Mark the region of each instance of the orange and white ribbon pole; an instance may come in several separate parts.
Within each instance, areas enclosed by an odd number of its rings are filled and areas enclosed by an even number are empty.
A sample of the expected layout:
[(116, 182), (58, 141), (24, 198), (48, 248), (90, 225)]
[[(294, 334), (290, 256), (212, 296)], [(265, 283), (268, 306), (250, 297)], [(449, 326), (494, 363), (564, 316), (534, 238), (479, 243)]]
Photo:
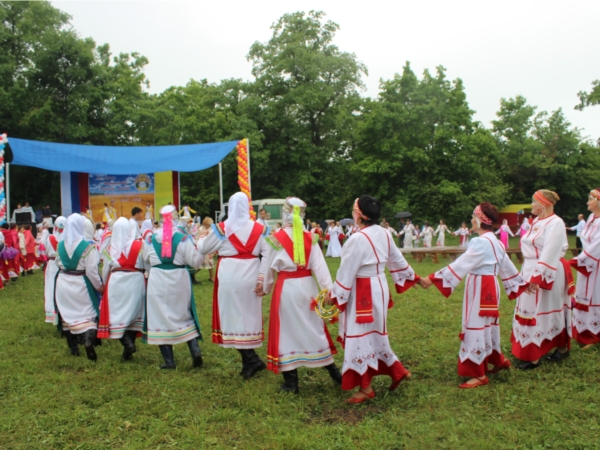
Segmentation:
[(238, 184), (241, 191), (247, 195), (249, 202), (249, 212), (252, 220), (256, 220), (256, 213), (252, 205), (251, 189), (250, 184), (249, 152), (249, 144), (248, 139), (241, 139), (236, 146), (237, 152), (238, 180)]

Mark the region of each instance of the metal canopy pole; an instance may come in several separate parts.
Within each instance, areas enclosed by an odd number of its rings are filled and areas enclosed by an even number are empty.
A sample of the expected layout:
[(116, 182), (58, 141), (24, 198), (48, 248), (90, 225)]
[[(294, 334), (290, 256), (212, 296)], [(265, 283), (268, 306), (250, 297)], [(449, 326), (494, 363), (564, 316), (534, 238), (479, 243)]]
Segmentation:
[(224, 213), (223, 189), (222, 170), (222, 163), (219, 163), (219, 177), (220, 197), (220, 213), (221, 217), (219, 217), (219, 221), (221, 218), (223, 213)]

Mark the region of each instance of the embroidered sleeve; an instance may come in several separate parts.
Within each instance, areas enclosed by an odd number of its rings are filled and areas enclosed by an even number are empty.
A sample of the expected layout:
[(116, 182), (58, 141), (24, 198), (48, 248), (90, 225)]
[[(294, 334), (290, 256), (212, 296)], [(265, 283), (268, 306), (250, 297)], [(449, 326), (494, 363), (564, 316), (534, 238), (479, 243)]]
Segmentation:
[(225, 232), (223, 231), (219, 225), (219, 224), (214, 223), (210, 225), (214, 233), (219, 240), (224, 241), (226, 238)]
[(271, 230), (269, 226), (265, 225), (263, 229), (262, 235), (264, 239), (270, 235)]
[(515, 266), (508, 255), (505, 254), (501, 262), (500, 260), (499, 274), (505, 290), (508, 296), (508, 298), (512, 300), (517, 298), (526, 290), (529, 285), (521, 275), (519, 271)]
[(274, 235), (269, 236), (265, 237), (265, 242), (272, 248), (277, 251), (283, 250), (283, 246)]
[(446, 267), (434, 273), (430, 278), (433, 283), (444, 296), (449, 297), (465, 276), (481, 264), (485, 256), (486, 248), (489, 243), (481, 241), (481, 238), (476, 238), (470, 241), (466, 251), (455, 261)]
[(395, 244), (393, 243), (389, 247), (390, 252), (387, 265), (398, 293), (403, 293), (414, 285), (420, 278), (414, 271)]
[(544, 231), (544, 245), (537, 263), (529, 282), (537, 284), (543, 289), (547, 290), (551, 290), (556, 277), (561, 258), (568, 247), (566, 239), (566, 229), (563, 221), (559, 218), (554, 218), (551, 223), (547, 224)]

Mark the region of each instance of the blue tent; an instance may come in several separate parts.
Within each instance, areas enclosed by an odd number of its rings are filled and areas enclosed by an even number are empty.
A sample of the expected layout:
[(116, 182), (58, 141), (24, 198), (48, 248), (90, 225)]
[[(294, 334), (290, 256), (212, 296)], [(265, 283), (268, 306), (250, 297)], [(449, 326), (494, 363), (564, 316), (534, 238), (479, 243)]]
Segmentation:
[(222, 161), (236, 146), (239, 141), (233, 141), (214, 143), (182, 145), (141, 147), (124, 147), (79, 145), (36, 141), (13, 138), (9, 138), (9, 142), (13, 155), (11, 164), (35, 167), (48, 170), (66, 172), (80, 172), (98, 174), (122, 175), (136, 173), (171, 171), (186, 172), (200, 171), (211, 167)]

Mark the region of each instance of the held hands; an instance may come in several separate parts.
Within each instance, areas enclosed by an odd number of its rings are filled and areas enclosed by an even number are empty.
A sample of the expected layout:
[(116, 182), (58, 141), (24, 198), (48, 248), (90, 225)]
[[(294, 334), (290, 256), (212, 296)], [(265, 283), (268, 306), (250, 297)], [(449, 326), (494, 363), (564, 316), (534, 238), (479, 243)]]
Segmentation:
[(324, 298), (324, 303), (328, 305), (333, 305), (334, 303), (334, 302), (331, 297), (331, 292), (328, 292), (326, 295), (325, 300)]
[(197, 234), (197, 237), (200, 238), (206, 237), (209, 233), (208, 229), (200, 228)]
[(258, 282), (256, 285), (254, 292), (256, 295), (261, 297), (266, 295), (266, 294), (263, 289), (263, 283)]
[(418, 283), (423, 289), (427, 289), (434, 283), (430, 280), (429, 275), (428, 277), (422, 278), (418, 281)]
[(528, 287), (525, 292), (525, 293), (530, 294), (536, 294), (539, 289), (539, 285), (534, 283), (530, 283)]

